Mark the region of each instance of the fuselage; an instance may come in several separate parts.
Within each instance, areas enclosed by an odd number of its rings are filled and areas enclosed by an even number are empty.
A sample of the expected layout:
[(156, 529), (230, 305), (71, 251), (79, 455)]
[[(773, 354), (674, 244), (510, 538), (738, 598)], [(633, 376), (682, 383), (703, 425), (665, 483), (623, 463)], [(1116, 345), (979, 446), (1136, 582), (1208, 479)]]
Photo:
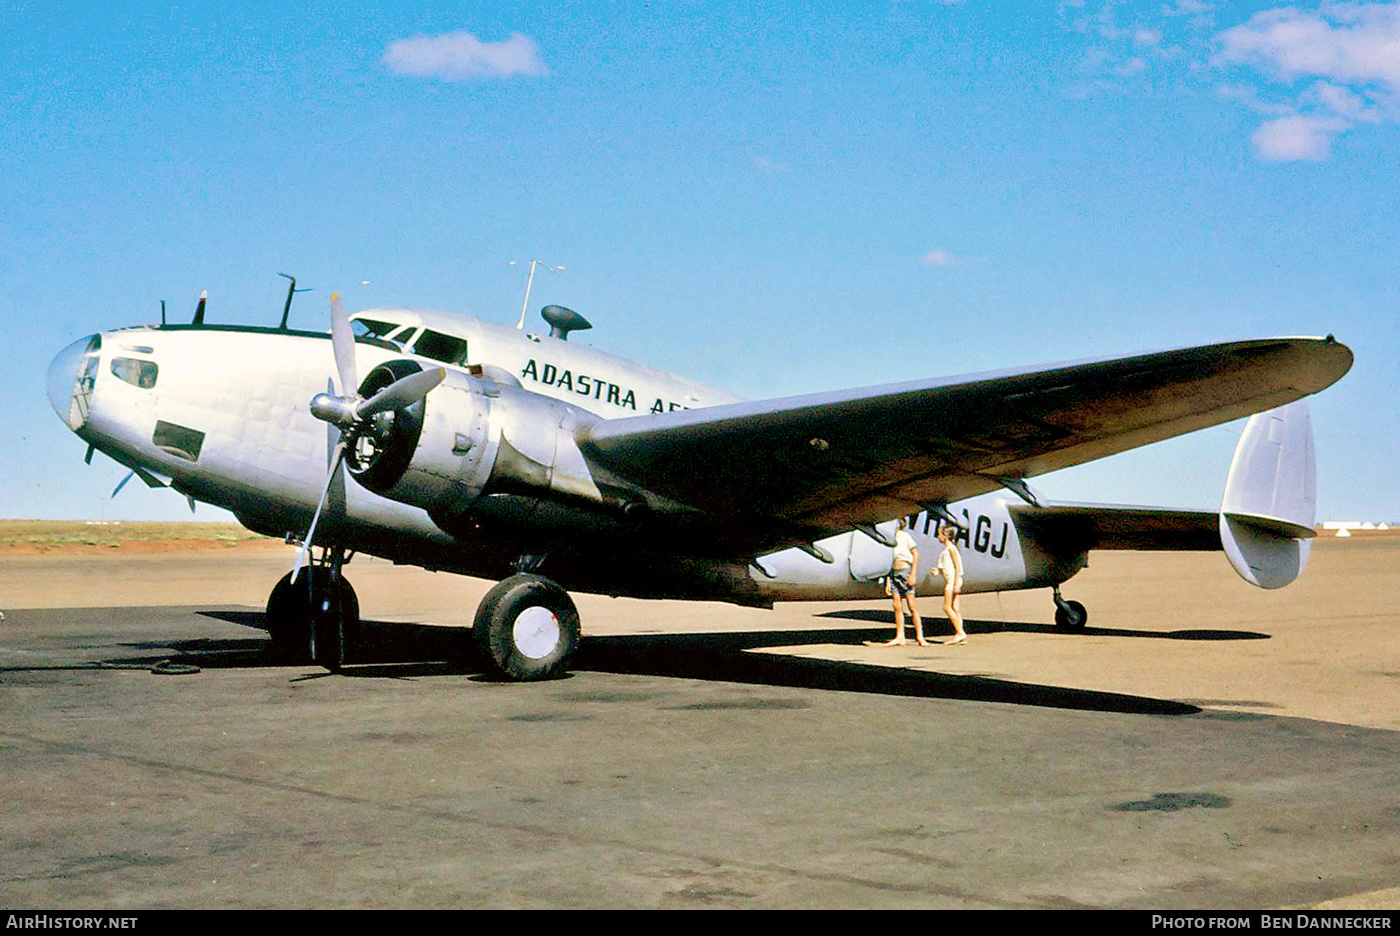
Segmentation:
[[(49, 367), (48, 395), (57, 413), (84, 441), (138, 472), (149, 485), (166, 484), (195, 499), (229, 509), (249, 528), (267, 535), (304, 536), (325, 484), (336, 431), (312, 416), (307, 405), (336, 371), (331, 340), (323, 333), (235, 326), (167, 325), (121, 329), (82, 339), (60, 352)], [(559, 581), (571, 589), (653, 597), (711, 598), (757, 604), (786, 599), (870, 598), (884, 595), (879, 579), (890, 569), (891, 548), (857, 530), (819, 541), (811, 551), (792, 549), (755, 558), (691, 550), (684, 536), (609, 537), (610, 526), (567, 506), (526, 510), (519, 528), (446, 522), (442, 515), (374, 493), (347, 477), (334, 493), (332, 532), (338, 545), (401, 562), (485, 577), (503, 577), (520, 555), (564, 554)], [(543, 410), (552, 434), (592, 421), (736, 402), (739, 397), (575, 343), (460, 316), (395, 308), (366, 310), (354, 316), (356, 366), (361, 375), (386, 362), (411, 361), (461, 374), (489, 375), (556, 403)], [(993, 493), (948, 507), (964, 525), (960, 541), (969, 592), (1056, 585), (1084, 566), (1083, 554), (1053, 555), (1019, 530), (1005, 498)], [(942, 590), (933, 568), (939, 551), (936, 522), (925, 512), (909, 519), (920, 553), (920, 588)], [(894, 520), (877, 528), (892, 538)]]

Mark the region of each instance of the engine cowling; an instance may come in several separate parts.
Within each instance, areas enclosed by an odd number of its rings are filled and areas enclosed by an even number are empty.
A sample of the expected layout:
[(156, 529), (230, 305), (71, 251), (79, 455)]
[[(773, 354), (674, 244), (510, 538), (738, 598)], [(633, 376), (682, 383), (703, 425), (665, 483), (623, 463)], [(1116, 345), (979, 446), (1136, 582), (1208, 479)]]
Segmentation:
[[(423, 508), (434, 516), (460, 516), (485, 494), (511, 494), (602, 506), (607, 503), (574, 439), (574, 431), (587, 414), (568, 404), (525, 390), (511, 374), (489, 366), (478, 373), (452, 372), (422, 400), (406, 408), (376, 415), (347, 453), (347, 467), (360, 484), (386, 497)], [(368, 375), (358, 390), (363, 398), (422, 368), (416, 361), (400, 360), (383, 363)]]

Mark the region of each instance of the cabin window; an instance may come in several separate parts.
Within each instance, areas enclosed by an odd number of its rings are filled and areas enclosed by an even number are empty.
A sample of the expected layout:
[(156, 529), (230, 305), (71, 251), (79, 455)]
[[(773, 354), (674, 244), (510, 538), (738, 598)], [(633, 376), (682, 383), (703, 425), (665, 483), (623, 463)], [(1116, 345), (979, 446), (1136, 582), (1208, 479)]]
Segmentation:
[(113, 358), (110, 365), (111, 372), (120, 379), (134, 386), (144, 389), (150, 389), (155, 386), (158, 374), (158, 366), (154, 361), (128, 358)]
[(443, 334), (425, 328), (413, 347), (414, 353), (448, 364), (458, 365), (466, 362), (467, 343), (465, 339)]

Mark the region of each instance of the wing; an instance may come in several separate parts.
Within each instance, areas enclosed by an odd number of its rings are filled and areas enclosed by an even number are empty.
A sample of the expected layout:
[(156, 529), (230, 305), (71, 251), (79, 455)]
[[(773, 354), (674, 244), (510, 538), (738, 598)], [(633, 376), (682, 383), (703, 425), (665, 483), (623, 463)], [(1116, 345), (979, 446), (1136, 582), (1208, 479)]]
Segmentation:
[(1352, 352), (1330, 337), (1247, 341), (1016, 371), (991, 373), (603, 421), (581, 429), (578, 441), (589, 460), (644, 488), (702, 511), (773, 530), (770, 547), (816, 538), (997, 489), (1005, 479), (1022, 479), (1075, 465), (1259, 412), (1319, 391), (1339, 379), (1351, 366)]

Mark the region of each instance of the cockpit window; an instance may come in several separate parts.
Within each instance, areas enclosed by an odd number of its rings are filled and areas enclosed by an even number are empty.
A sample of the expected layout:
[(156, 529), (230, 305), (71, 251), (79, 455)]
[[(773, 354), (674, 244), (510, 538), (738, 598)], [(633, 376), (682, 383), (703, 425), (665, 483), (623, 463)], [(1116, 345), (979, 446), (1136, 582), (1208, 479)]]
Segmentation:
[(351, 320), (351, 326), (355, 337), (362, 337), (383, 338), (397, 329), (401, 325), (361, 318)]
[(357, 341), (371, 344), (395, 351), (403, 351), (405, 334), (403, 324), (360, 318), (351, 320), (352, 333)]
[(413, 348), (414, 353), (445, 363), (455, 365), (463, 364), (466, 360), (467, 344), (465, 339), (443, 334), (429, 329), (424, 329)]
[(128, 383), (143, 389), (149, 389), (155, 386), (158, 374), (158, 366), (154, 361), (126, 358), (113, 358), (110, 367), (113, 374), (120, 379)]

